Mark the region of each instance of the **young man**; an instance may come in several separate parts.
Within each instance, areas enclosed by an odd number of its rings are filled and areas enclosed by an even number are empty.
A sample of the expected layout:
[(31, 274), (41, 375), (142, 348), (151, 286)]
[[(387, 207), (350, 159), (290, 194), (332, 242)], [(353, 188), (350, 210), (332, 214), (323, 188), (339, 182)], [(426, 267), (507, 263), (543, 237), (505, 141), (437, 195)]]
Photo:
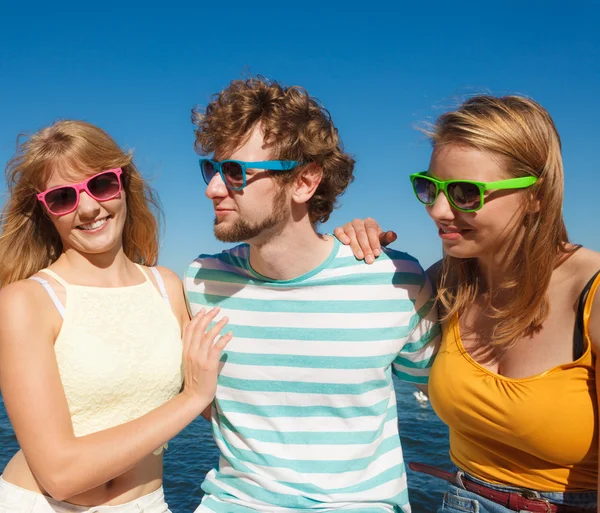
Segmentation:
[(209, 472), (202, 486), (205, 495), (196, 512), (228, 513), (310, 511), (410, 512), (392, 376), (425, 386), (439, 336), (430, 286), (418, 261), (406, 254), (386, 249), (372, 266), (356, 260), (350, 249), (331, 236), (319, 234), (314, 226), (327, 220), (339, 196), (351, 181), (355, 161), (343, 150), (337, 132), (326, 110), (302, 89), (255, 78), (233, 82), (201, 113), (196, 112), (196, 151), (214, 157), (200, 162), (215, 213), (214, 233), (219, 240), (244, 243), (217, 255), (201, 255), (190, 265), (184, 281), (193, 313), (219, 304), (234, 335), (222, 359), (218, 390), (211, 413), (214, 437), (221, 453), (219, 468)]

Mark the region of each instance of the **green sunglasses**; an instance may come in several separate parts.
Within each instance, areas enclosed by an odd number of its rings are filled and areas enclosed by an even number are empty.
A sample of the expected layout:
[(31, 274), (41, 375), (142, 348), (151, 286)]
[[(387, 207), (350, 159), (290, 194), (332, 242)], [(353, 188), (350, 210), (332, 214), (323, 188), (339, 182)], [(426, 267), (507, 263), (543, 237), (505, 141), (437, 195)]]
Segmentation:
[(442, 190), (451, 205), (458, 210), (464, 212), (475, 212), (482, 208), (484, 201), (484, 192), (490, 190), (523, 189), (531, 186), (537, 182), (537, 178), (533, 176), (522, 177), (491, 182), (482, 182), (467, 180), (452, 180), (442, 181), (428, 175), (428, 170), (410, 175), (410, 177), (415, 195), (420, 202), (428, 206), (433, 205)]

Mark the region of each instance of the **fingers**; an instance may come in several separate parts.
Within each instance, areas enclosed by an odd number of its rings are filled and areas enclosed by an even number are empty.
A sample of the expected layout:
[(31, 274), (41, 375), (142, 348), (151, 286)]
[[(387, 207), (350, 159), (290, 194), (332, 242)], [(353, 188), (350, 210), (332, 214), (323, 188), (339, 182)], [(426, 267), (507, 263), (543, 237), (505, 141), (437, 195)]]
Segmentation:
[(229, 317), (224, 317), (216, 323), (201, 337), (200, 350), (202, 358), (206, 361), (208, 359), (216, 337), (221, 331), (225, 326), (229, 320)]
[[(216, 307), (207, 312), (202, 310), (196, 314), (190, 323), (186, 326), (184, 340), (184, 349), (187, 360), (195, 360), (198, 362), (207, 362), (216, 358), (217, 362), (224, 347), (228, 344), (232, 337), (231, 332), (223, 336), (215, 343), (215, 339), (220, 333), (229, 321), (229, 317), (224, 317), (209, 328), (211, 321), (212, 323), (220, 311), (220, 307)], [(213, 353), (213, 348), (216, 349)]]
[(350, 246), (355, 257), (359, 260), (364, 258), (364, 254), (359, 243), (357, 233), (355, 228), (361, 226), (362, 221), (356, 218), (353, 222), (345, 224), (341, 227), (336, 228), (334, 232), (340, 241), (344, 244)]
[(381, 254), (381, 246), (389, 244), (397, 238), (395, 232), (387, 232), (383, 233), (379, 224), (372, 217), (363, 219), (354, 219), (353, 221), (335, 229), (334, 233), (339, 240), (344, 244), (350, 246), (356, 259), (364, 259), (366, 263), (372, 264), (377, 256)]
[[(366, 263), (370, 264), (374, 262), (374, 258), (373, 249), (371, 245), (367, 231), (367, 221), (375, 222), (367, 217), (365, 220), (359, 219), (352, 220), (352, 224), (356, 235), (356, 240), (359, 247), (359, 251), (353, 251), (357, 259), (364, 259)], [(369, 224), (369, 229), (372, 230), (372, 223)]]
[(233, 336), (233, 334), (231, 331), (226, 334), (222, 336), (220, 336), (218, 340), (213, 344), (213, 348), (215, 352), (217, 360), (219, 357), (220, 359), (220, 354), (221, 354), (223, 350), (231, 340)]
[(397, 234), (393, 231), (388, 231), (386, 232), (382, 232), (380, 235), (379, 239), (381, 243), (383, 246), (387, 246), (392, 243), (397, 239)]
[(336, 227), (334, 230), (334, 235), (339, 239), (341, 243), (345, 245), (350, 245), (351, 241), (350, 237), (346, 234), (346, 227), (351, 226), (349, 222), (341, 227)]
[(187, 325), (184, 331), (184, 350), (187, 350), (186, 355), (195, 352), (198, 348), (202, 340), (202, 338), (209, 325), (220, 311), (218, 305), (207, 312), (204, 308), (194, 316), (192, 320)]
[(374, 257), (380, 256), (381, 248), (379, 237), (382, 230), (378, 223), (373, 218), (366, 218), (364, 221), (365, 228), (369, 246), (368, 248), (363, 247), (363, 251), (365, 252), (365, 261), (369, 264), (374, 263)]
[(357, 235), (354, 227), (354, 223), (360, 220), (356, 220), (351, 223), (347, 223), (342, 226), (335, 229), (334, 233), (342, 243), (351, 247), (352, 251), (356, 258), (360, 259), (365, 258), (363, 254), (357, 239)]

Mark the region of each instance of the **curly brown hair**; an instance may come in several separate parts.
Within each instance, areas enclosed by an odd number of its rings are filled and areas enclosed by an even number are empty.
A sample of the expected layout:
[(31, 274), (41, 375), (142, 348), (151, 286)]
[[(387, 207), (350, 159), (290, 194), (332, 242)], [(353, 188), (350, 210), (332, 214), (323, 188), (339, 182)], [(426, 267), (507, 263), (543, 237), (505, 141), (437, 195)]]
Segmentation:
[[(343, 146), (329, 113), (318, 100), (312, 97), (300, 86), (286, 87), (277, 82), (260, 77), (253, 77), (248, 79), (232, 81), (227, 88), (215, 95), (206, 108), (195, 107), (192, 111), (192, 120), (196, 128), (195, 151), (201, 155), (214, 154), (220, 157), (230, 155), (246, 141), (251, 131), (259, 122), (262, 126), (265, 144), (272, 149), (271, 158), (279, 160), (293, 160), (304, 163), (314, 163), (322, 168), (323, 177), (315, 193), (308, 203), (309, 217), (313, 224), (326, 222), (336, 205), (336, 201), (353, 179), (354, 158), (343, 150)], [(275, 173), (275, 179), (289, 184), (304, 167), (300, 167), (293, 173)]]

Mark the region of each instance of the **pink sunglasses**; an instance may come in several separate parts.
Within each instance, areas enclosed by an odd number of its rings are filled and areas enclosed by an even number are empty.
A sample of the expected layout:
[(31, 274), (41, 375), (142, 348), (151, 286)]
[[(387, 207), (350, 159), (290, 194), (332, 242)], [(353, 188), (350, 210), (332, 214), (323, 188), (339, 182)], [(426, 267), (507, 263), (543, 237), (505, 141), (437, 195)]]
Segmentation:
[(50, 214), (59, 216), (68, 214), (72, 212), (78, 207), (81, 191), (85, 191), (89, 196), (99, 202), (106, 201), (116, 197), (122, 190), (121, 176), (122, 172), (122, 168), (117, 168), (101, 172), (79, 183), (55, 187), (47, 190), (36, 195), (37, 199), (44, 204)]

